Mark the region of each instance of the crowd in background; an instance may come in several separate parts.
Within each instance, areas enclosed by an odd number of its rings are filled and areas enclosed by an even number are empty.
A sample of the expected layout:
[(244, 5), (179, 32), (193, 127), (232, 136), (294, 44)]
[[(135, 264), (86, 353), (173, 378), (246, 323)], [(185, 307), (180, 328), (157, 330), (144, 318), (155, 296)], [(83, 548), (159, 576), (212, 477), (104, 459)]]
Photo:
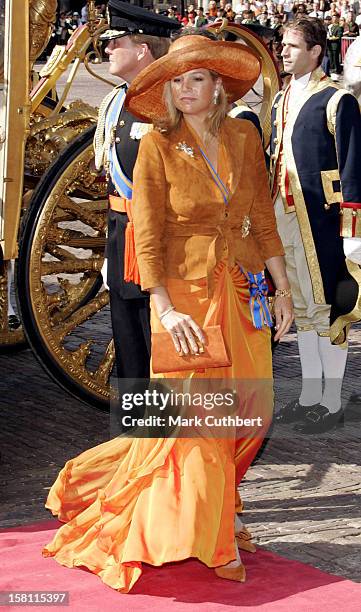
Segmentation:
[[(77, 27), (87, 22), (87, 5), (85, 2), (80, 11), (60, 11), (58, 14), (53, 33), (54, 44), (66, 44), (74, 31), (75, 31)], [(105, 17), (106, 15), (106, 2), (102, 3), (96, 4), (97, 15)]]
[(186, 15), (182, 16), (176, 6), (171, 6), (167, 12), (169, 16), (177, 18), (185, 25), (192, 25), (200, 27), (214, 21), (218, 18), (226, 18), (230, 21), (247, 24), (254, 23), (267, 27), (277, 27), (290, 21), (300, 14), (310, 15), (324, 20), (326, 25), (337, 22), (342, 29), (345, 36), (358, 36), (361, 23), (360, 4), (359, 0), (341, 0), (334, 2), (319, 0), (315, 2), (290, 2), (286, 0), (273, 1), (269, 0), (254, 0), (235, 3), (228, 3), (224, 0), (208, 0), (206, 9), (202, 6), (207, 3), (201, 2), (187, 5)]
[[(317, 0), (313, 2), (292, 2), (288, 0), (245, 0), (231, 3), (224, 0), (200, 0), (192, 3), (184, 2), (178, 2), (173, 5), (150, 3), (156, 12), (166, 12), (170, 18), (178, 19), (185, 27), (193, 26), (199, 28), (203, 27), (217, 19), (227, 18), (228, 21), (251, 26), (262, 35), (261, 27), (275, 30), (274, 39), (280, 42), (284, 25), (300, 15), (307, 15), (320, 18), (324, 21), (328, 35), (327, 55), (328, 59), (327, 65), (332, 76), (336, 79), (341, 72), (344, 56), (353, 39), (359, 35), (361, 26), (361, 0), (339, 0), (335, 2), (330, 2), (326, 0)], [(74, 30), (80, 25), (87, 21), (87, 7), (85, 0), (80, 12), (76, 11), (61, 12), (58, 16), (53, 35), (53, 44), (66, 44)], [(99, 15), (105, 16), (107, 2), (96, 3)]]
[[(341, 64), (348, 47), (354, 38), (358, 36), (361, 25), (361, 5), (359, 0), (339, 0), (335, 2), (320, 0), (305, 2), (291, 2), (287, 0), (246, 0), (236, 3), (231, 3), (224, 0), (211, 0), (207, 2), (201, 2), (188, 5), (186, 14), (182, 16), (176, 6), (168, 8), (168, 16), (179, 19), (186, 26), (202, 27), (220, 18), (225, 18), (229, 21), (246, 25), (258, 26), (275, 30), (275, 39), (280, 41), (284, 25), (301, 15), (308, 15), (312, 17), (317, 17), (323, 20), (327, 29), (328, 42), (327, 46), (328, 66), (331, 75), (336, 81), (342, 70)], [(262, 33), (261, 27), (258, 31)]]

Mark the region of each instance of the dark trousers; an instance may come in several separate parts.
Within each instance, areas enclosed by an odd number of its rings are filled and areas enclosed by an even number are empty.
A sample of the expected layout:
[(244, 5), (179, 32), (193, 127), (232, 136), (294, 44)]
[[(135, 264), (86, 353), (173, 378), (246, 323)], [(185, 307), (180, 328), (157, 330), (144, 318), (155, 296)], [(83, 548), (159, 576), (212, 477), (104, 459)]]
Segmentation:
[(141, 378), (145, 379), (149, 377), (150, 367), (150, 317), (149, 298), (125, 299), (119, 296), (118, 292), (110, 290), (110, 298), (111, 316), (116, 359), (117, 373), (119, 378)]
[(115, 291), (110, 291), (110, 298), (111, 314), (117, 373), (118, 377), (115, 389), (119, 396), (119, 401), (113, 402), (111, 406), (111, 433), (113, 437), (132, 431), (133, 425), (126, 426), (123, 422), (123, 417), (128, 414), (133, 418), (143, 418), (145, 409), (143, 405), (133, 407), (131, 413), (123, 411), (121, 399), (124, 393), (143, 393), (148, 387), (150, 368), (150, 317), (149, 298), (124, 299)]
[(150, 317), (149, 294), (141, 291), (140, 287), (131, 282), (124, 282), (124, 266), (125, 230), (128, 220), (125, 214), (109, 210), (108, 217), (108, 236), (107, 247), (108, 269), (108, 281), (110, 297), (111, 316), (118, 378), (141, 378), (145, 379), (149, 377), (151, 344), (150, 335)]
[(332, 41), (329, 45), (328, 50), (328, 54), (330, 62), (330, 69), (331, 73), (334, 73), (341, 74), (340, 55), (341, 47), (341, 43), (332, 43)]

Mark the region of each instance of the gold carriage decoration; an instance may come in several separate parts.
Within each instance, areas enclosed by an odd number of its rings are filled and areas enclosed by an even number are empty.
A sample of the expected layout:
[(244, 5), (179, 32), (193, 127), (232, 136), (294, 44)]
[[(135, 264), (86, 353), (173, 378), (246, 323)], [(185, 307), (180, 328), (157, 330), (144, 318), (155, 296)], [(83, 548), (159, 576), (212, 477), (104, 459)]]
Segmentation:
[[(88, 22), (75, 30), (66, 46), (57, 45), (38, 76), (33, 70), (34, 62), (46, 46), (52, 31), (57, 5), (55, 0), (0, 0), (1, 39), (4, 49), (0, 69), (4, 102), (0, 117), (0, 242), (3, 264), (0, 276), (0, 351), (23, 346), (24, 334), (34, 353), (50, 374), (74, 396), (104, 408), (109, 404), (109, 381), (114, 363), (114, 353), (109, 316), (108, 293), (103, 286), (100, 273), (105, 243), (107, 199), (105, 177), (95, 170), (92, 144), (98, 110), (81, 101), (66, 105), (67, 94), (81, 64), (85, 66), (92, 78), (100, 78), (93, 66), (103, 60), (97, 38), (107, 27), (106, 20), (98, 17), (94, 0), (88, 0)], [(230, 31), (255, 50), (262, 62), (262, 101), (259, 114), (267, 143), (270, 131), (269, 113), (271, 100), (279, 88), (279, 77), (273, 58), (262, 41), (243, 27), (223, 22), (211, 27), (221, 36)], [(8, 328), (8, 261), (17, 259), (16, 291), (22, 325), (17, 331)], [(56, 99), (56, 83), (67, 69), (69, 73), (62, 95)], [(18, 39), (28, 44), (16, 45)]]

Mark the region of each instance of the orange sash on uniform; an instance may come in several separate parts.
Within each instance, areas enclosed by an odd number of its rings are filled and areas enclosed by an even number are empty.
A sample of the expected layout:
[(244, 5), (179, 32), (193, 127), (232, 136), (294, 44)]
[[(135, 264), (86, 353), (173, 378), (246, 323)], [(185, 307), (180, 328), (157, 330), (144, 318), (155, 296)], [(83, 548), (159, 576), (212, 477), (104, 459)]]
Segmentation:
[(140, 284), (140, 279), (139, 270), (137, 262), (135, 250), (134, 229), (131, 207), (131, 200), (122, 197), (111, 195), (109, 195), (109, 200), (110, 208), (117, 212), (126, 213), (128, 217), (128, 221), (125, 232), (124, 266), (124, 280), (127, 282), (132, 282), (136, 284)]

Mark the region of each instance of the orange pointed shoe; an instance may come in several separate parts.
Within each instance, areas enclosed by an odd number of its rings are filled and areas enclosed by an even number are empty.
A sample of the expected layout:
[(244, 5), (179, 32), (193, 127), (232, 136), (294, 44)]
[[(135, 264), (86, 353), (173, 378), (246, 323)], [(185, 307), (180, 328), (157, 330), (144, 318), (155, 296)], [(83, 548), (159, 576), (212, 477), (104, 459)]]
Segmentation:
[(242, 529), (235, 534), (236, 541), (238, 548), (247, 552), (254, 553), (257, 551), (255, 544), (252, 541), (252, 536), (249, 530), (243, 525)]
[(245, 582), (246, 578), (246, 570), (243, 564), (238, 565), (240, 566), (234, 567), (216, 567), (215, 570), (216, 575), (221, 578), (241, 582)]

